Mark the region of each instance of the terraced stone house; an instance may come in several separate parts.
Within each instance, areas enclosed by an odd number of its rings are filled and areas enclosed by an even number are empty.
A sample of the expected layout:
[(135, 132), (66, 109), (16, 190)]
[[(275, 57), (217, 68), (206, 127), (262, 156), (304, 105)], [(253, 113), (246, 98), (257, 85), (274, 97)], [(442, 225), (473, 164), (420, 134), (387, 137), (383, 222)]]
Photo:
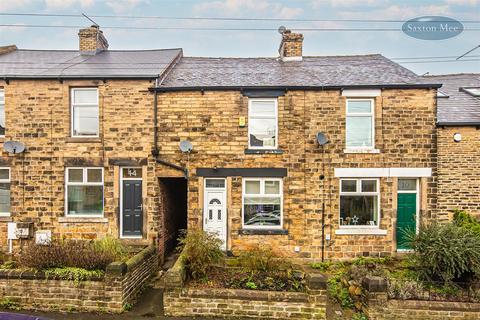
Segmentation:
[(449, 75), (429, 76), (425, 77), (425, 82), (439, 82), (444, 85), (439, 89), (437, 98), (438, 112), (438, 128), (437, 132), (438, 150), (438, 204), (439, 220), (448, 220), (455, 209), (465, 210), (480, 219), (480, 129), (480, 74), (453, 74)]
[(289, 256), (306, 260), (339, 259), (363, 255), (387, 255), (406, 249), (399, 230), (417, 228), (421, 220), (435, 218), (437, 169), (436, 114), (437, 78), (430, 82), (380, 55), (306, 57), (302, 55), (303, 36), (289, 31), (283, 32), (278, 58), (206, 58), (184, 57), (181, 49), (134, 51), (108, 51), (106, 39), (97, 27), (80, 30), (80, 51), (27, 50), (5, 47), (0, 55), (0, 119), (4, 136), (1, 140), (21, 142), (27, 147), (22, 153), (4, 151), (1, 158), (0, 179), (0, 243), (4, 250), (19, 248), (32, 235), (38, 242), (51, 236), (88, 239), (112, 235), (134, 245), (157, 241), (162, 253), (173, 246), (179, 229), (187, 227), (217, 232), (226, 251), (235, 253), (250, 246), (269, 245)]

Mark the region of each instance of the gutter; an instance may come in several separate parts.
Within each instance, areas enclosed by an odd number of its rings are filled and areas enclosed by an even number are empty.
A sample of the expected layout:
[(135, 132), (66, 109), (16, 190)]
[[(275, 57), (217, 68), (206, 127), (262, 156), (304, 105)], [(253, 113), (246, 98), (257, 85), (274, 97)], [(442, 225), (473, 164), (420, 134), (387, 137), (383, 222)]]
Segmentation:
[(188, 91), (198, 91), (196, 90), (205, 91), (209, 90), (212, 91), (224, 91), (231, 90), (235, 91), (242, 90), (315, 90), (332, 90), (355, 89), (429, 89), (442, 87), (442, 84), (391, 84), (387, 85), (359, 85), (337, 86), (187, 86), (165, 87), (160, 87), (160, 86), (149, 88), (150, 91), (163, 92)]
[(436, 126), (438, 127), (455, 126), (473, 126), (480, 127), (480, 122), (437, 122)]
[(158, 78), (158, 74), (154, 75), (153, 74), (149, 75), (136, 75), (132, 76), (126, 75), (97, 75), (87, 76), (89, 75), (81, 76), (58, 76), (54, 75), (48, 76), (43, 75), (33, 76), (34, 75), (28, 76), (21, 76), (23, 75), (17, 76), (16, 75), (10, 76), (1, 76), (1, 79), (6, 80), (24, 80), (33, 79), (40, 80), (45, 79), (52, 80), (72, 80), (95, 79), (101, 80), (110, 79), (117, 79), (126, 80), (130, 79), (135, 80), (154, 80)]

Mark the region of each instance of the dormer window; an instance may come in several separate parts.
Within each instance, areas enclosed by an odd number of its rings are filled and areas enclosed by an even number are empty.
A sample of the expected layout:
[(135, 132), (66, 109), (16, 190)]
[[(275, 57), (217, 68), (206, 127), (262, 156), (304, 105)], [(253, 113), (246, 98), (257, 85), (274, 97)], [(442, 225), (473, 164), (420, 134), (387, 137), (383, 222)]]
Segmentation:
[(277, 99), (249, 99), (248, 114), (248, 124), (249, 146), (250, 149), (278, 149), (278, 112)]
[(461, 90), (459, 91), (463, 91), (471, 95), (472, 96), (476, 97), (480, 97), (480, 87), (463, 87), (459, 89)]

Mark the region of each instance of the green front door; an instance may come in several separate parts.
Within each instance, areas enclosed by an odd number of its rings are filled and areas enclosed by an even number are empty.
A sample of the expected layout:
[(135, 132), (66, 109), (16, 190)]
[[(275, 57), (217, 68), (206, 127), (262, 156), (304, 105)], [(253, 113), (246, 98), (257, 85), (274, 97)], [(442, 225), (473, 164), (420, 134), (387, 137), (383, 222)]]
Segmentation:
[(398, 193), (398, 200), (397, 223), (396, 233), (397, 245), (397, 249), (411, 249), (409, 244), (406, 243), (406, 238), (405, 231), (411, 231), (415, 232), (416, 228), (417, 197), (417, 193)]

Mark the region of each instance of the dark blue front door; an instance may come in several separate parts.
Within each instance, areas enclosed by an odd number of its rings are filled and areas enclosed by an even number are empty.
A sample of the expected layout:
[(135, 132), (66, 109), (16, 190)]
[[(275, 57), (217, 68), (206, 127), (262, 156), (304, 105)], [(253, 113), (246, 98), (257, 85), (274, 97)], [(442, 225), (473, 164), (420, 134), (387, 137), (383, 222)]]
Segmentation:
[(122, 228), (123, 226), (122, 235), (125, 236), (142, 236), (143, 224), (142, 192), (142, 180), (123, 180), (123, 192), (122, 215)]

